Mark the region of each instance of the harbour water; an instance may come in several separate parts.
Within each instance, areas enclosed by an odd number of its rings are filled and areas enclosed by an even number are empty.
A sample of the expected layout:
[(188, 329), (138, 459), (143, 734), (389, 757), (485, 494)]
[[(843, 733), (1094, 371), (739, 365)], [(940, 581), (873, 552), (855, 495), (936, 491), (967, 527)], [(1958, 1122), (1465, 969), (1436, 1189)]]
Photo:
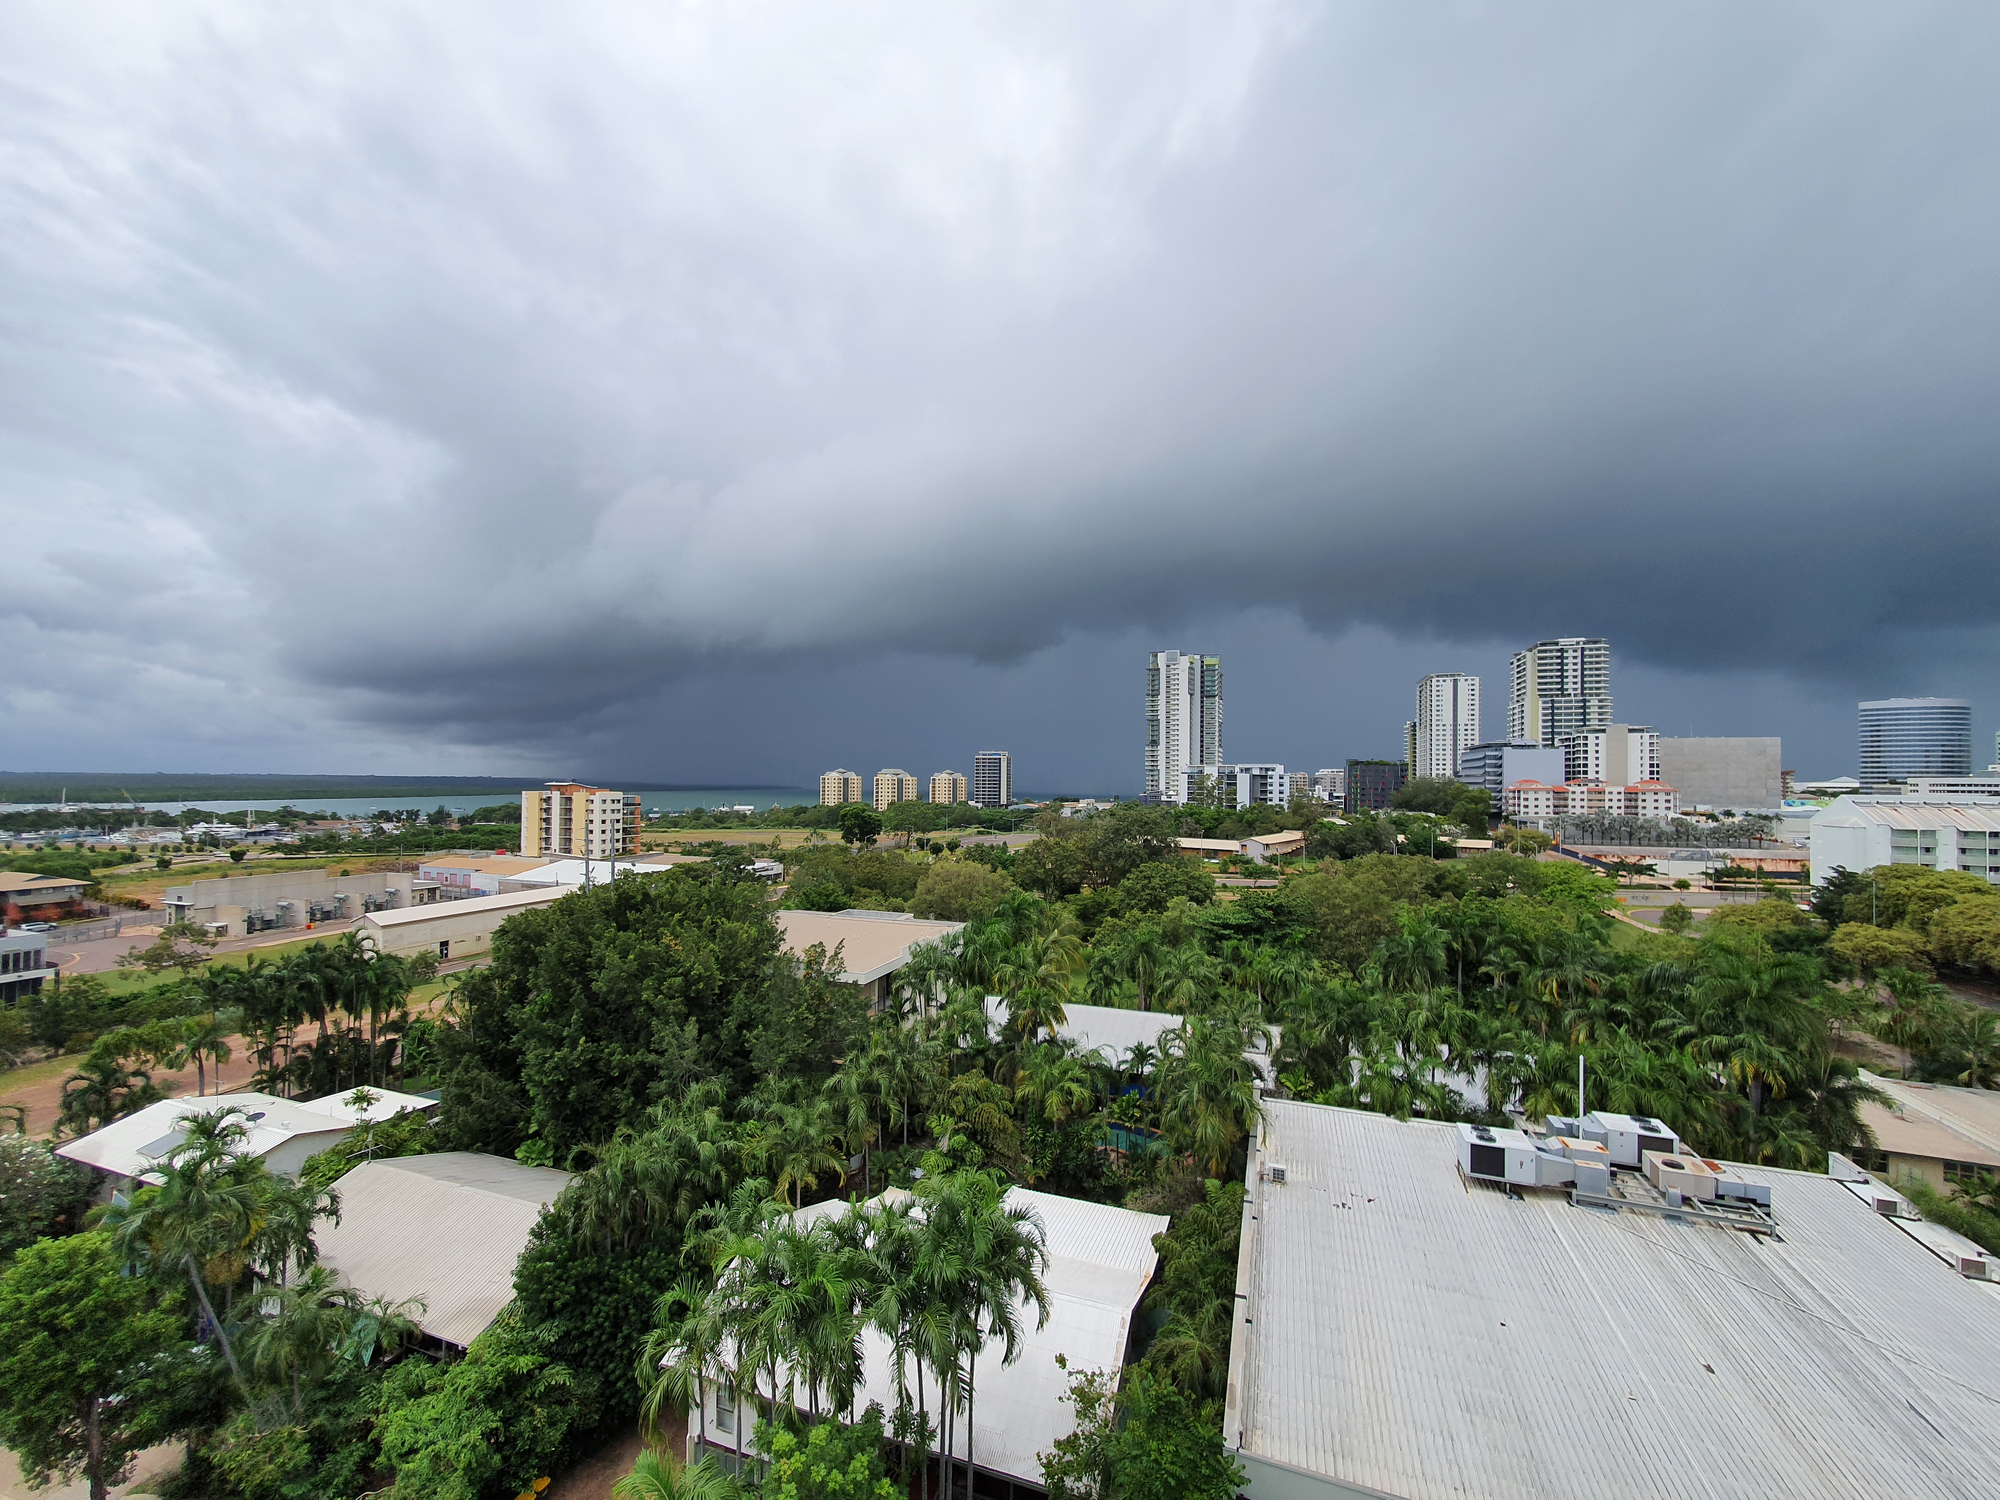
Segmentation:
[[(384, 809), (397, 810), (416, 807), (427, 813), (441, 805), (456, 816), (507, 801), (518, 807), (518, 799), (494, 791), (471, 796), (461, 790), (448, 795), (353, 798), (298, 797), (289, 802), (301, 811), (322, 813), (330, 817), (366, 817)], [(758, 809), (816, 802), (817, 792), (801, 787), (698, 788), (665, 792), (641, 792), (642, 807), (647, 814), (703, 808), (748, 806)], [(223, 800), (141, 803), (148, 811), (174, 816), (191, 808), (216, 813), (274, 810), (282, 801)], [(55, 810), (57, 803), (0, 803), (0, 811)], [(68, 806), (85, 815), (91, 807), (118, 808), (129, 804), (108, 801), (87, 804), (73, 802)]]

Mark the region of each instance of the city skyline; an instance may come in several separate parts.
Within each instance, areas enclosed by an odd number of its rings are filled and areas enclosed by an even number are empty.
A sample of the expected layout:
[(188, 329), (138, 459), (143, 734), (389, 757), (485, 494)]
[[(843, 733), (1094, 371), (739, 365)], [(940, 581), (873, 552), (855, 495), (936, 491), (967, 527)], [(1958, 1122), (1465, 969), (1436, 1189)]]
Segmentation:
[[(1961, 63), (2000, 42), (2000, 18), (1779, 4), (1692, 17), (1663, 35), (1643, 12), (1473, 12), (1443, 54), (1422, 14), (1227, 12), (1179, 28), (1139, 9), (900, 26), (804, 11), (774, 32), (727, 8), (681, 18), (613, 5), (586, 36), (551, 14), (509, 31), (442, 85), (425, 68), (450, 20), (412, 11), (349, 27), (314, 12), (255, 13), (227, 41), (190, 11), (106, 36), (61, 10), (10, 17), (9, 56), (44, 88), (0, 104), (19, 152), (0, 178), (21, 229), (0, 282), (17, 314), (0, 348), (19, 401), (0, 414), (0, 517), (10, 544), (0, 767), (597, 774), (678, 783), (806, 780), (819, 770), (802, 722), (840, 759), (963, 759), (962, 745), (1004, 739), (1035, 779), (1132, 790), (1130, 660), (1184, 640), (1230, 662), (1230, 750), (1298, 763), (1395, 753), (1412, 682), (1437, 669), (1477, 672), (1492, 697), (1522, 642), (1573, 632), (1614, 642), (1618, 712), (1677, 735), (1779, 735), (1802, 775), (1853, 770), (1853, 703), (1884, 696), (1968, 696), (1982, 744), (2000, 727), (2000, 698), (1984, 695), (2000, 640), (1980, 592), (1936, 590), (1937, 557), (1993, 551), (2000, 329), (1987, 90)], [(1883, 99), (1908, 137), (1967, 143), (1917, 162), (1879, 146)], [(503, 133), (482, 112), (491, 97), (533, 101)], [(929, 722), (889, 744), (882, 721), (905, 704)], [(1505, 545), (1533, 540), (1529, 566), (1494, 566)]]

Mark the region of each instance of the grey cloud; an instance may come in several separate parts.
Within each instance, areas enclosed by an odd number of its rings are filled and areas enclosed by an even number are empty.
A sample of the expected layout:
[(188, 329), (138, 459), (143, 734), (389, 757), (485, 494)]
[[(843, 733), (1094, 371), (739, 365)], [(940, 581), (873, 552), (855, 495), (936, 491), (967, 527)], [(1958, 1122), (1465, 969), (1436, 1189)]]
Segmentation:
[(588, 755), (660, 777), (802, 773), (919, 682), (943, 752), (1008, 704), (1022, 729), (1047, 700), (1046, 755), (1122, 776), (1122, 652), (1205, 628), (1297, 680), (1342, 677), (1367, 726), (1292, 707), (1301, 724), (1372, 754), (1414, 667), (1550, 632), (1602, 632), (1665, 703), (1700, 698), (1698, 683), (1776, 674), (1740, 711), (1784, 713), (1835, 754), (1834, 701), (1990, 672), (2000, 597), (1976, 571), (1995, 552), (1997, 124), (1986, 67), (2000, 22), (1969, 7), (1797, 4), (1611, 10), (1560, 6), (840, 9), (379, 7), (11, 14), (0, 28), (0, 113), (16, 151), (0, 169), (0, 357), (0, 512), (10, 544), (0, 646), (35, 669), (11, 689), (4, 753), (335, 755), (493, 765)]

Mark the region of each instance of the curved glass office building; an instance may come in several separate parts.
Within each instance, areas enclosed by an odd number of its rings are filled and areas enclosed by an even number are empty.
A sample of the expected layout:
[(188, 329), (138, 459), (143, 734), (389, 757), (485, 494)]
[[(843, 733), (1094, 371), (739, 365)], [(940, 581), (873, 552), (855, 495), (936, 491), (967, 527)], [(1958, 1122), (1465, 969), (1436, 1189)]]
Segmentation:
[(1969, 701), (1938, 698), (1896, 698), (1859, 703), (1859, 780), (1869, 789), (1885, 788), (1918, 775), (1967, 775), (1971, 769), (1971, 706)]

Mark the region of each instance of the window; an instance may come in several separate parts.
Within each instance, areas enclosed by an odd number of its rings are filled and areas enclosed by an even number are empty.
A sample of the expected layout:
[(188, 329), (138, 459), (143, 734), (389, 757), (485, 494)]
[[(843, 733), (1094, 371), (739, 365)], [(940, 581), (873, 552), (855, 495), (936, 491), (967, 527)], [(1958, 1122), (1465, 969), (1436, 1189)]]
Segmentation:
[(1849, 1153), (1852, 1160), (1865, 1171), (1877, 1176), (1886, 1176), (1888, 1172), (1888, 1157), (1886, 1151), (1858, 1148)]
[(716, 1426), (718, 1433), (726, 1435), (734, 1434), (735, 1428), (736, 1404), (734, 1391), (726, 1386), (718, 1386), (716, 1396)]
[(1948, 1183), (1961, 1184), (1971, 1184), (1981, 1172), (1991, 1172), (1995, 1169), (1980, 1164), (1946, 1159), (1942, 1162), (1943, 1174)]

